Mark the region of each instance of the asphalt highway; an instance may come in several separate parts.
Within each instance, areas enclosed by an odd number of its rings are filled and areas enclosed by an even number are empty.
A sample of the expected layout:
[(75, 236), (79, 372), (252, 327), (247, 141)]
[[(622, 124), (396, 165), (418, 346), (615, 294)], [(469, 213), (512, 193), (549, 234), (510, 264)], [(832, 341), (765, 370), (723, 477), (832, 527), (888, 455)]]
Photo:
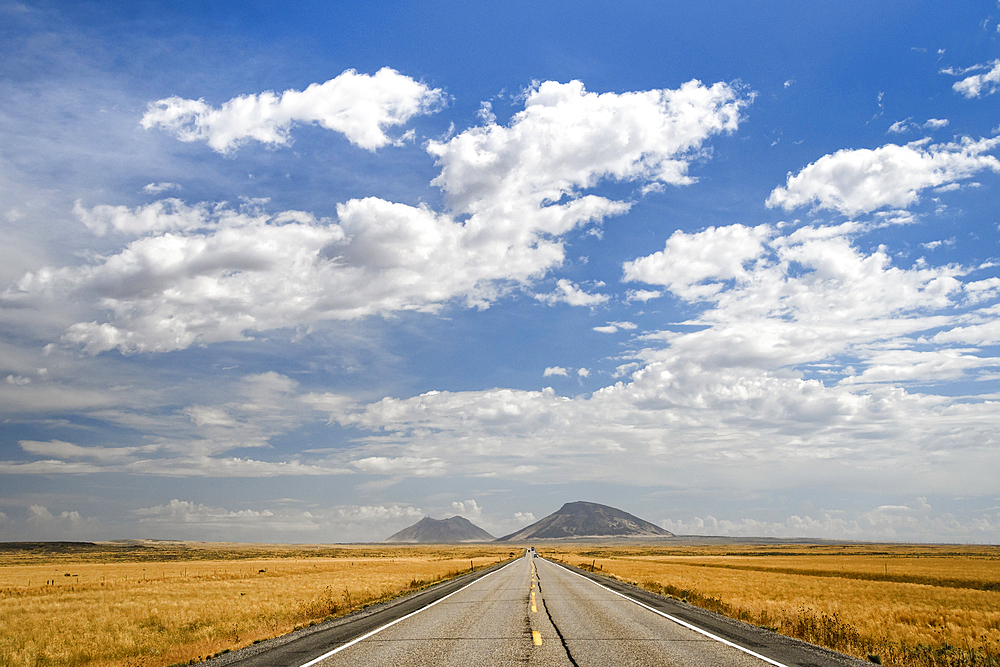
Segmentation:
[(211, 661), (212, 665), (303, 667), (358, 667), (482, 665), (538, 665), (547, 667), (644, 666), (651, 665), (761, 667), (827, 667), (870, 664), (799, 642), (595, 575), (528, 555), (508, 564), (440, 586), (384, 608), (239, 651)]

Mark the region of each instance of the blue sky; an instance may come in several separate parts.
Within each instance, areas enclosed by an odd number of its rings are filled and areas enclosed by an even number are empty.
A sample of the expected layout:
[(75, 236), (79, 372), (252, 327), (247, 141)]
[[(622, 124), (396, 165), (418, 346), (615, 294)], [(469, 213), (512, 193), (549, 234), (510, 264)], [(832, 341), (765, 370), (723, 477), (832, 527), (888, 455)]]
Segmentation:
[(500, 536), (579, 498), (621, 507), (678, 533), (975, 542), (1000, 542), (1000, 355), (1000, 136), (1000, 6), (992, 2), (785, 3), (395, 3), (0, 3), (0, 533), (3, 540), (157, 538), (292, 542), (377, 541), (422, 517), (461, 514)]

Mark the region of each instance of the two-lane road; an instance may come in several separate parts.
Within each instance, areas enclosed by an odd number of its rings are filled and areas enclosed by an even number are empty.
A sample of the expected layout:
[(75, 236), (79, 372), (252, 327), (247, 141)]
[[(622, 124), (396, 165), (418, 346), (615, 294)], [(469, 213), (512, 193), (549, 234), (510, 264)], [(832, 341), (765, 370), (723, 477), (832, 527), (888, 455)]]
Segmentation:
[(342, 665), (365, 667), (443, 665), (517, 665), (530, 663), (533, 646), (528, 608), (530, 560), (522, 558), (488, 575), (429, 608), (315, 663), (323, 667)]
[(605, 580), (595, 581), (579, 572), (539, 558), (526, 556), (414, 609), (387, 615), (382, 623), (377, 615), (366, 618), (352, 635), (351, 625), (340, 623), (325, 642), (321, 631), (282, 645), (267, 653), (256, 647), (250, 654), (235, 653), (224, 657), (218, 664), (261, 665), (284, 665), (288, 667), (359, 667), (481, 665), (538, 665), (546, 667), (628, 665), (726, 666), (743, 667), (783, 666), (818, 667), (867, 664), (651, 595)]

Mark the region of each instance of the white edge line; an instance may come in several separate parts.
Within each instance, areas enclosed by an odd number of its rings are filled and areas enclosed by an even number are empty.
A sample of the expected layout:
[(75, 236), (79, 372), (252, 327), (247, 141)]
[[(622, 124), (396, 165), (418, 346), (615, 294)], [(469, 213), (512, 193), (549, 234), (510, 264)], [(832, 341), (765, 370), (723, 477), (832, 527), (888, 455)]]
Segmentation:
[(517, 561), (517, 558), (506, 565), (494, 571), (480, 577), (459, 589), (419, 609), (386, 624), (364, 635), (354, 639), (300, 666), (301, 667), (310, 667), (343, 650), (417, 614), (430, 608), (456, 594), (511, 565)]
[(608, 591), (689, 629), (755, 657), (777, 667), (788, 667), (783, 664), (759, 654), (749, 649), (711, 633), (698, 627), (643, 603), (629, 596), (608, 587), (568, 568), (562, 568), (567, 571), (588, 581)]

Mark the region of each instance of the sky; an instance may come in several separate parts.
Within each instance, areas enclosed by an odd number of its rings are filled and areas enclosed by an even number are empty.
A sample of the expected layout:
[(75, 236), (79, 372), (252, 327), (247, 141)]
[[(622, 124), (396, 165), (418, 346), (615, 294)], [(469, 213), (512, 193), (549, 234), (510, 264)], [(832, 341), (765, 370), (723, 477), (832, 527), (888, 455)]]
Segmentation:
[(326, 543), (380, 540), (423, 517), (462, 515), (500, 537), (578, 499), (616, 506), (679, 534), (1000, 543), (1000, 9), (996, 1), (650, 2), (24, 2), (0, 0), (0, 540), (167, 539)]

